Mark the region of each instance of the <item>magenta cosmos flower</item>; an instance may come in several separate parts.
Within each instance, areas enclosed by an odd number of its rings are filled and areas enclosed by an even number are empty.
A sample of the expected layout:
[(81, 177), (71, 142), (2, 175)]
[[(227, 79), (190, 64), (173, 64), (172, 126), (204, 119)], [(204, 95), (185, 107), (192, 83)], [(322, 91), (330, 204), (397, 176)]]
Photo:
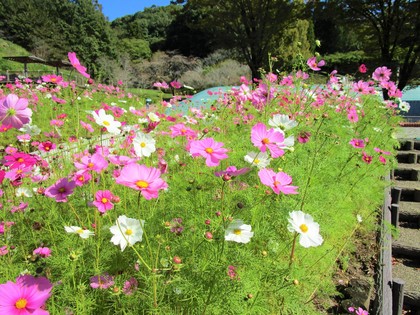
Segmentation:
[(82, 75), (87, 78), (90, 78), (90, 75), (86, 73), (86, 67), (82, 66), (79, 61), (77, 57), (75, 52), (68, 52), (68, 57), (70, 62), (75, 69)]
[(189, 153), (190, 152), (193, 157), (201, 156), (206, 159), (206, 165), (210, 167), (219, 166), (220, 160), (228, 158), (228, 155), (225, 153), (229, 150), (221, 147), (225, 144), (221, 142), (217, 142), (212, 138), (208, 138), (200, 140), (192, 141), (191, 140)]
[(32, 114), (32, 110), (28, 106), (28, 100), (24, 98), (20, 98), (14, 94), (10, 94), (0, 99), (0, 121), (3, 125), (10, 126), (17, 129), (21, 128), (25, 124), (30, 123)]
[(75, 182), (73, 180), (69, 182), (67, 178), (61, 178), (63, 179), (59, 179), (56, 183), (49, 187), (45, 190), (45, 195), (52, 198), (55, 198), (57, 202), (68, 202), (67, 197), (72, 194), (74, 189), (76, 186)]
[(120, 174), (116, 179), (117, 183), (134, 189), (139, 190), (145, 199), (149, 200), (153, 198), (158, 198), (158, 191), (164, 189), (168, 187), (167, 183), (162, 179), (160, 177), (161, 173), (158, 169), (151, 167), (150, 168), (144, 165), (140, 165), (135, 163), (131, 163), (123, 167)]
[(50, 292), (52, 288), (52, 285), (49, 280), (44, 277), (35, 278), (31, 275), (18, 276), (15, 283), (9, 281), (6, 283), (0, 285), (0, 314), (17, 315), (24, 315), (28, 314), (37, 315), (46, 315), (50, 313), (41, 308), (50, 296)]
[(112, 202), (110, 201), (112, 201), (114, 197), (110, 190), (100, 190), (96, 192), (95, 197), (95, 201), (93, 201), (93, 206), (94, 204), (97, 208), (99, 212), (104, 213), (109, 210), (111, 210), (114, 206)]
[(266, 126), (262, 123), (258, 123), (252, 127), (251, 134), (251, 140), (254, 145), (259, 148), (261, 152), (266, 152), (267, 148), (268, 148), (271, 154), (272, 158), (276, 158), (284, 155), (285, 151), (279, 147), (282, 146), (285, 139), (284, 134), (271, 128), (272, 129), (267, 130)]
[(270, 169), (261, 169), (258, 173), (260, 179), (263, 184), (267, 186), (272, 188), (275, 193), (278, 194), (281, 192), (285, 194), (297, 194), (299, 193), (295, 190), (299, 187), (295, 186), (291, 186), (292, 181), (292, 177), (287, 174), (283, 172), (276, 173)]

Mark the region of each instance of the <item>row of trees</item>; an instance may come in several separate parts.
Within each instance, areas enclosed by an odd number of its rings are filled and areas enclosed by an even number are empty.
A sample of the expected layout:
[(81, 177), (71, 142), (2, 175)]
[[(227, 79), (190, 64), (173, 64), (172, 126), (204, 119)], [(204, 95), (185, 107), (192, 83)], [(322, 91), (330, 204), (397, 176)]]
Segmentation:
[[(269, 54), (277, 57), (276, 67), (286, 71), (299, 66), (305, 59), (317, 52), (327, 61), (326, 71), (336, 68), (341, 71), (354, 72), (358, 64), (363, 62), (372, 67), (384, 65), (392, 69), (400, 89), (415, 82), (419, 78), (420, 44), (420, 0), (313, 0), (309, 1), (261, 0), (177, 0), (163, 7), (154, 7), (109, 22), (102, 13), (101, 5), (95, 0), (0, 0), (0, 36), (19, 44), (35, 54), (48, 59), (63, 59), (68, 51), (76, 51), (93, 76), (100, 78), (112, 77), (118, 69), (126, 69), (128, 63), (138, 69), (143, 62), (150, 62), (153, 53), (160, 51), (170, 51), (188, 57), (204, 58), (222, 48), (229, 51), (229, 57), (247, 64), (251, 70), (253, 77), (259, 77), (261, 68), (267, 70), (269, 65)], [(316, 40), (320, 40), (321, 46), (317, 47)]]

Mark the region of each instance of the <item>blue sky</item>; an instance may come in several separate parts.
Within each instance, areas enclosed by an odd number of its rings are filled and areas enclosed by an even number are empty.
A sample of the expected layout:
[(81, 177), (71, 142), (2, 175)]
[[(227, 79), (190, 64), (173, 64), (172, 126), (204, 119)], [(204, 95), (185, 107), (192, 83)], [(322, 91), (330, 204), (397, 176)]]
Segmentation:
[(166, 6), (170, 4), (170, 0), (101, 0), (97, 1), (102, 5), (102, 10), (103, 14), (109, 18), (109, 21), (113, 21), (115, 19), (126, 15), (133, 14), (139, 11), (143, 11), (144, 9), (153, 5), (160, 6)]

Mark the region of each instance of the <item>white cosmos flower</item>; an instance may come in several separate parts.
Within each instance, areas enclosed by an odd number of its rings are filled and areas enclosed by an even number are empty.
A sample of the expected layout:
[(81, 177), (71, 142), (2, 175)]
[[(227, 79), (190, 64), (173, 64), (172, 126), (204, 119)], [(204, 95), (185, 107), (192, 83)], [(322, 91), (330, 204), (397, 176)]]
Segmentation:
[(78, 234), (81, 238), (86, 239), (94, 235), (94, 232), (92, 232), (86, 229), (82, 229), (81, 227), (75, 226), (64, 226), (64, 228), (67, 233)]
[(120, 134), (121, 130), (119, 128), (121, 127), (121, 123), (119, 121), (115, 121), (114, 117), (112, 115), (106, 114), (105, 110), (104, 109), (100, 109), (97, 113), (93, 111), (92, 112), (93, 117), (96, 123), (101, 126), (105, 127), (109, 133), (116, 134)]
[(315, 247), (320, 245), (323, 243), (323, 239), (319, 232), (319, 224), (314, 221), (311, 215), (305, 213), (301, 211), (294, 211), (289, 214), (289, 220), (288, 218), (289, 223), (287, 227), (290, 232), (296, 232), (300, 234), (299, 244), (306, 248), (313, 246)]
[(237, 219), (233, 221), (232, 221), (228, 227), (225, 232), (225, 240), (228, 241), (233, 241), (239, 243), (248, 243), (252, 237), (254, 233), (251, 230), (251, 225), (247, 225), (241, 220)]
[(246, 156), (244, 158), (245, 161), (252, 164), (253, 166), (257, 166), (259, 169), (264, 168), (265, 168), (269, 165), (270, 161), (270, 159), (267, 153), (265, 152), (257, 152), (259, 153), (253, 152), (248, 152)]
[(288, 115), (280, 114), (276, 114), (270, 119), (269, 120), (268, 124), (276, 129), (276, 130), (279, 129), (284, 130), (282, 131), (288, 130), (298, 125), (299, 124), (295, 121), (290, 119)]
[(155, 113), (152, 112), (148, 113), (148, 115), (149, 119), (153, 122), (159, 122), (160, 120), (160, 119)]
[(288, 150), (293, 151), (294, 149), (294, 135), (288, 136), (290, 137), (285, 138), (283, 142), (278, 144), (278, 147), (284, 150)]
[(42, 132), (41, 131), (39, 127), (35, 125), (26, 124), (22, 126), (23, 127), (18, 130), (24, 133), (24, 134), (28, 134), (32, 136), (38, 135)]
[(133, 140), (133, 145), (135, 152), (138, 157), (142, 157), (144, 156), (149, 157), (152, 153), (156, 151), (155, 142), (156, 142), (152, 137), (150, 134), (145, 134), (141, 132), (136, 132), (136, 136)]
[(33, 197), (33, 192), (30, 188), (26, 187), (18, 187), (15, 193), (16, 197)]
[(399, 103), (399, 108), (401, 111), (408, 112), (410, 109), (410, 104), (408, 102), (404, 101), (403, 101)]
[(116, 221), (116, 225), (109, 228), (113, 236), (110, 241), (115, 245), (120, 245), (122, 252), (126, 248), (127, 244), (131, 246), (138, 242), (141, 242), (143, 233), (144, 220), (140, 220), (128, 218), (124, 215), (118, 217)]

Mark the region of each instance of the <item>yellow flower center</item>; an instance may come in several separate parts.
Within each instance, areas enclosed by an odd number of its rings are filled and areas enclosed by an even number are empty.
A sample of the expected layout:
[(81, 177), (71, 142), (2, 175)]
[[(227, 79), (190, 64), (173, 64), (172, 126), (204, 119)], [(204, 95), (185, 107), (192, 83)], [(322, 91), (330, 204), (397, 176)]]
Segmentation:
[(267, 138), (263, 138), (262, 141), (263, 144), (269, 144), (270, 142), (271, 141)]
[(103, 125), (108, 126), (110, 126), (110, 123), (107, 121), (103, 121)]
[(140, 145), (143, 149), (146, 145), (146, 143), (142, 142), (141, 141)]
[(181, 129), (181, 133), (183, 134), (186, 133), (186, 129)]
[(25, 308), (27, 304), (27, 300), (22, 298), (18, 300), (17, 300), (15, 304), (15, 306), (17, 309), (21, 309)]
[(21, 163), (25, 161), (24, 160), (23, 158), (18, 158), (17, 162)]
[(93, 168), (94, 164), (90, 162), (90, 163), (87, 164), (88, 169), (89, 168)]
[(101, 201), (103, 204), (104, 204), (108, 202), (108, 199), (106, 198), (102, 198)]
[(142, 188), (147, 188), (149, 185), (146, 181), (140, 180), (135, 183), (137, 187)]
[(259, 159), (255, 159), (254, 162), (254, 164), (259, 164), (260, 160), (259, 162)]
[(206, 152), (210, 154), (213, 153), (213, 149), (211, 148), (206, 148), (205, 151)]
[(67, 192), (65, 191), (67, 190), (63, 187), (62, 187), (57, 190), (61, 193)]
[(241, 235), (242, 234), (242, 230), (240, 229), (234, 229), (233, 233), (236, 235)]
[(79, 229), (75, 232), (78, 234), (82, 234), (83, 233), (83, 229)]
[(303, 224), (299, 226), (300, 230), (304, 233), (306, 233), (308, 230), (308, 226), (305, 224)]
[(52, 78), (49, 80), (53, 83), (57, 82), (57, 78)]
[(127, 234), (128, 236), (133, 234), (133, 231), (131, 229), (127, 229), (125, 232), (126, 236)]

